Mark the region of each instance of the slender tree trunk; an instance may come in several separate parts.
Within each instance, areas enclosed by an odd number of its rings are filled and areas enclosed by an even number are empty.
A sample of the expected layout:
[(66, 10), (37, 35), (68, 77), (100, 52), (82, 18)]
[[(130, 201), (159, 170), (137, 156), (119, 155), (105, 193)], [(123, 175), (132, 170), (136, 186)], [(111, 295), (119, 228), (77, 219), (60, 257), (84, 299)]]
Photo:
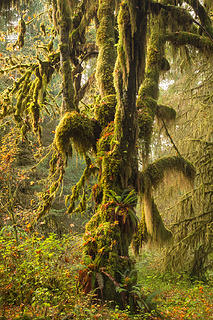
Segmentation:
[(68, 111), (71, 111), (75, 109), (74, 89), (73, 82), (72, 72), (72, 68), (70, 60), (70, 40), (69, 36), (71, 29), (72, 25), (71, 20), (71, 12), (68, 0), (57, 0), (57, 4), (59, 17), (59, 32), (60, 42), (59, 46), (60, 50), (60, 64), (62, 79), (62, 114)]

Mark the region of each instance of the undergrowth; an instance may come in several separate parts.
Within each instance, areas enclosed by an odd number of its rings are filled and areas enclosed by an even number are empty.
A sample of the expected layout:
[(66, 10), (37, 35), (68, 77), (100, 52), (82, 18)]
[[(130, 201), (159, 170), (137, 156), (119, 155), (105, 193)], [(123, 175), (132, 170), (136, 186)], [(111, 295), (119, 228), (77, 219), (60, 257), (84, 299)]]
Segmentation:
[(14, 234), (14, 229), (10, 227), (4, 227), (0, 232), (0, 320), (11, 320), (15, 319), (24, 320), (36, 319), (45, 320), (60, 320), (64, 319), (89, 320), (95, 319), (112, 320), (120, 319), (127, 320), (148, 319), (146, 320), (174, 319), (211, 319), (212, 306), (212, 291), (211, 280), (207, 283), (196, 282), (192, 284), (184, 274), (177, 274), (161, 273), (157, 263), (156, 254), (146, 251), (140, 256), (136, 265), (138, 272), (138, 290), (147, 297), (144, 302), (159, 312), (145, 313), (143, 306), (140, 313), (133, 315), (130, 311), (130, 307), (126, 306), (126, 310), (121, 310), (117, 307), (112, 308), (96, 299), (94, 294), (85, 296), (81, 291), (78, 281), (78, 272), (83, 266), (81, 250), (81, 237), (71, 233), (60, 238), (52, 232), (47, 238), (37, 233), (31, 234), (29, 230), (19, 231), (17, 239)]

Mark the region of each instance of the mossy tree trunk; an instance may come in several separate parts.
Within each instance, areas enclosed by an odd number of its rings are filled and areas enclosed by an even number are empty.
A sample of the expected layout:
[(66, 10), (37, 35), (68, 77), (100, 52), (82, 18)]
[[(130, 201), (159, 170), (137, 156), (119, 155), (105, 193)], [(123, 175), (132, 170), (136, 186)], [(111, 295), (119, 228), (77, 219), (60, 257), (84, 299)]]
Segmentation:
[[(137, 83), (143, 76), (144, 67), (140, 64), (144, 59), (145, 51), (144, 44), (139, 39), (145, 39), (146, 27), (141, 30), (146, 20), (146, 5), (140, 1), (127, 1), (121, 5), (118, 18), (119, 34), (119, 40), (117, 52), (117, 58), (114, 71), (115, 89), (113, 83), (111, 62), (114, 56), (113, 39), (113, 32), (110, 32), (113, 22), (112, 14), (114, 1), (99, 0), (99, 19), (100, 23), (98, 31), (99, 54), (97, 72), (98, 81), (102, 96), (112, 94), (116, 91), (116, 101), (114, 97), (113, 108), (116, 106), (114, 123), (105, 128), (98, 144), (98, 155), (102, 155), (99, 160), (101, 169), (98, 184), (94, 191), (97, 208), (93, 217), (86, 227), (85, 238), (85, 253), (88, 260), (88, 266), (81, 274), (81, 280), (84, 284), (85, 292), (95, 288), (99, 296), (105, 299), (113, 301), (124, 307), (127, 302), (134, 306), (134, 296), (131, 292), (131, 288), (136, 282), (136, 275), (133, 271), (134, 264), (129, 255), (129, 247), (138, 222), (134, 212), (135, 199), (129, 204), (125, 202), (124, 190), (128, 189), (127, 196), (131, 190), (138, 189), (138, 169), (136, 140), (137, 142), (137, 112), (136, 105)], [(111, 130), (108, 141), (104, 144), (103, 141), (107, 128)], [(123, 201), (118, 197), (123, 193)], [(104, 51), (108, 54), (103, 55)], [(103, 65), (105, 72), (102, 71)], [(108, 146), (106, 151), (107, 142)]]

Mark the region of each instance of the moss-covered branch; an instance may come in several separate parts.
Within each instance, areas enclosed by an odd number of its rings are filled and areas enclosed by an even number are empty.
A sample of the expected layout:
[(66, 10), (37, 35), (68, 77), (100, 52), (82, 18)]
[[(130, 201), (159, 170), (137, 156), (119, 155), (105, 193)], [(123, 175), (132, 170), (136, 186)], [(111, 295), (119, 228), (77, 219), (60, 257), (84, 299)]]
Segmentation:
[(161, 158), (157, 160), (148, 166), (141, 174), (141, 184), (140, 182), (142, 194), (148, 185), (152, 186), (156, 188), (161, 182), (162, 184), (164, 177), (165, 179), (166, 174), (175, 171), (183, 173), (184, 177), (190, 181), (192, 182), (195, 176), (195, 170), (193, 165), (189, 162), (183, 158), (178, 156), (174, 156), (170, 157), (167, 157)]
[(79, 152), (84, 153), (92, 148), (96, 151), (96, 142), (99, 137), (100, 133), (100, 126), (96, 120), (87, 118), (86, 116), (82, 115), (75, 111), (71, 112), (68, 112), (64, 115), (56, 129), (55, 136), (55, 144), (58, 150), (62, 155), (66, 159), (68, 155), (72, 155), (72, 148), (71, 143), (73, 143), (75, 147)]
[(113, 73), (116, 56), (115, 46), (114, 21), (115, 0), (99, 0), (99, 5), (98, 14), (99, 24), (97, 32), (97, 44), (99, 48), (99, 52), (96, 71), (96, 76), (101, 96), (104, 97), (111, 94), (115, 94), (115, 91), (113, 81)]
[(159, 119), (161, 119), (167, 122), (174, 121), (176, 118), (176, 111), (171, 107), (163, 105), (157, 105), (156, 112), (156, 117)]
[(196, 34), (187, 32), (183, 32), (179, 31), (181, 32), (167, 33), (169, 34), (165, 35), (165, 39), (166, 41), (170, 41), (173, 45), (177, 46), (190, 45), (198, 49), (202, 52), (207, 53), (212, 53), (213, 51), (213, 42), (206, 37)]

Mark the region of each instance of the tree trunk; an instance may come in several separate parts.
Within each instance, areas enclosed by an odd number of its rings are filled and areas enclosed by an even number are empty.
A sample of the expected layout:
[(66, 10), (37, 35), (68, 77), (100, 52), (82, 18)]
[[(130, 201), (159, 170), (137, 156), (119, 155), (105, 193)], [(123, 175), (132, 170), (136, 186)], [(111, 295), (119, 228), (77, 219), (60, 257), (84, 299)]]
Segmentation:
[[(87, 261), (87, 268), (81, 272), (80, 279), (84, 284), (84, 288), (86, 292), (94, 288), (101, 298), (113, 301), (123, 307), (127, 304), (134, 306), (134, 294), (130, 292), (132, 287), (136, 282), (137, 275), (134, 269), (134, 264), (129, 255), (129, 246), (137, 225), (137, 221), (134, 210), (136, 203), (133, 189), (137, 189), (138, 170), (136, 141), (137, 137), (137, 121), (136, 98), (138, 83), (142, 80), (144, 67), (141, 63), (144, 59), (145, 52), (144, 43), (138, 40), (145, 38), (146, 30), (146, 9), (145, 4), (138, 1), (129, 1), (121, 5), (118, 18), (119, 32), (118, 54), (114, 72), (117, 102), (114, 125), (111, 126), (111, 134), (108, 141), (108, 148), (106, 152), (101, 142), (110, 126), (104, 129), (99, 145), (98, 154), (102, 155), (99, 161), (101, 167), (98, 184), (94, 193), (97, 206), (96, 211), (90, 222), (86, 225), (85, 242), (85, 261)], [(107, 9), (108, 1), (100, 0), (99, 5), (99, 15), (104, 6), (105, 13), (110, 13), (110, 3)], [(99, 75), (99, 84), (102, 88), (101, 93), (107, 94), (105, 83), (101, 76), (101, 72), (97, 71)], [(107, 28), (102, 36), (107, 38)], [(102, 51), (99, 47), (99, 62)], [(100, 28), (104, 29), (100, 18)], [(111, 62), (104, 60), (105, 64)], [(127, 204), (127, 196), (130, 200)]]

